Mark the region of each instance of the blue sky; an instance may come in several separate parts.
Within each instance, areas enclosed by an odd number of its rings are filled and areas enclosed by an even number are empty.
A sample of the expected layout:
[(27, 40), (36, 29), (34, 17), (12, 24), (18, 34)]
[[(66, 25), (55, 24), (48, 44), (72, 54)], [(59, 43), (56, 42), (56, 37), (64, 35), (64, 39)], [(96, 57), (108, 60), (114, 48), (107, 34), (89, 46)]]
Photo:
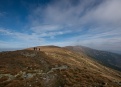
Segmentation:
[(121, 51), (121, 9), (120, 11), (121, 5), (121, 0), (0, 0), (0, 48), (23, 48), (35, 46), (48, 45), (66, 46), (71, 45), (82, 45), (102, 50), (108, 50)]

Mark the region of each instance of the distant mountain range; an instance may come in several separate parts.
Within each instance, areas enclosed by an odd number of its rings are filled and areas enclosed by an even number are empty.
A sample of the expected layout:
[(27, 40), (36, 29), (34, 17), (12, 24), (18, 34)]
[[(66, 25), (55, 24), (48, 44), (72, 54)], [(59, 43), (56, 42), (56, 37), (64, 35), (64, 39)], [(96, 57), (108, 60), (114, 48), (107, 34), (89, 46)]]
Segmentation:
[(82, 53), (83, 53), (96, 60), (102, 64), (111, 68), (121, 71), (121, 55), (119, 54), (114, 53), (110, 52), (97, 50), (83, 46), (66, 46), (68, 47), (64, 47), (75, 52)]
[(108, 52), (112, 52), (118, 54), (120, 54), (121, 56), (121, 51), (111, 50), (107, 50)]
[(23, 49), (21, 48), (0, 48), (0, 52), (5, 51), (13, 51)]

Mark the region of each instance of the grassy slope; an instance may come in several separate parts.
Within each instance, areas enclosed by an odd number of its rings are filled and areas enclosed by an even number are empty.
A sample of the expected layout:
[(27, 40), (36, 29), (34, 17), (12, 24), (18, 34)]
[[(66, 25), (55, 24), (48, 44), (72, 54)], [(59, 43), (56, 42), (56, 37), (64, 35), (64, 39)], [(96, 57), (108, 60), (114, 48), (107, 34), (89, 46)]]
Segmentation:
[(78, 54), (69, 50), (63, 48), (52, 46), (43, 46), (45, 47), (40, 47), (40, 50), (42, 51), (33, 51), (33, 48), (31, 48), (24, 50), (19, 51), (7, 52), (0, 53), (0, 87), (60, 87), (88, 87), (86, 86), (95, 87), (93, 86), (102, 87), (112, 87), (110, 86), (116, 87), (120, 87), (121, 75), (121, 73), (113, 70), (101, 65), (87, 57), (86, 55), (82, 54)]
[(121, 71), (121, 55), (114, 53), (103, 51), (97, 50), (82, 46), (70, 46), (66, 47), (66, 48), (74, 51), (80, 53), (84, 53), (92, 58), (96, 60), (104, 65), (117, 70)]

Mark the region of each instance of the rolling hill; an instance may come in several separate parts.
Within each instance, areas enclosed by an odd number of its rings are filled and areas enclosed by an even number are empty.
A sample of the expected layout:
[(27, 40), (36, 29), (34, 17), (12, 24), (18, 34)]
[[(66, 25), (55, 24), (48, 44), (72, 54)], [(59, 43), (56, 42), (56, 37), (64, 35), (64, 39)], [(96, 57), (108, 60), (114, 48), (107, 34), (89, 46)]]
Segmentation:
[(38, 46), (36, 51), (32, 48), (30, 48), (22, 50), (6, 52), (0, 52), (0, 87), (120, 87), (121, 85), (121, 73), (117, 71), (106, 67), (100, 64), (83, 53), (80, 53), (80, 54), (67, 49), (55, 46)]
[(121, 71), (121, 55), (118, 54), (105, 51), (96, 50), (94, 49), (82, 46), (69, 46), (65, 47), (65, 48), (69, 49), (78, 53), (83, 53), (87, 55), (96, 60), (102, 64), (111, 68)]

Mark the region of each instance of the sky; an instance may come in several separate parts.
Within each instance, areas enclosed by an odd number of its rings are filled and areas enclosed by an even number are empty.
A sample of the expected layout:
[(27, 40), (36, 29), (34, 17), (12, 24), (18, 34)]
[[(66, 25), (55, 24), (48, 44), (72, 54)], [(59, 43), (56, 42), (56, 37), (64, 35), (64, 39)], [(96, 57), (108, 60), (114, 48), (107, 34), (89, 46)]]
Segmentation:
[(0, 0), (0, 48), (24, 48), (36, 46), (51, 45), (61, 46), (78, 45), (88, 46), (89, 47), (101, 50), (107, 50), (120, 51), (121, 53), (121, 0)]

